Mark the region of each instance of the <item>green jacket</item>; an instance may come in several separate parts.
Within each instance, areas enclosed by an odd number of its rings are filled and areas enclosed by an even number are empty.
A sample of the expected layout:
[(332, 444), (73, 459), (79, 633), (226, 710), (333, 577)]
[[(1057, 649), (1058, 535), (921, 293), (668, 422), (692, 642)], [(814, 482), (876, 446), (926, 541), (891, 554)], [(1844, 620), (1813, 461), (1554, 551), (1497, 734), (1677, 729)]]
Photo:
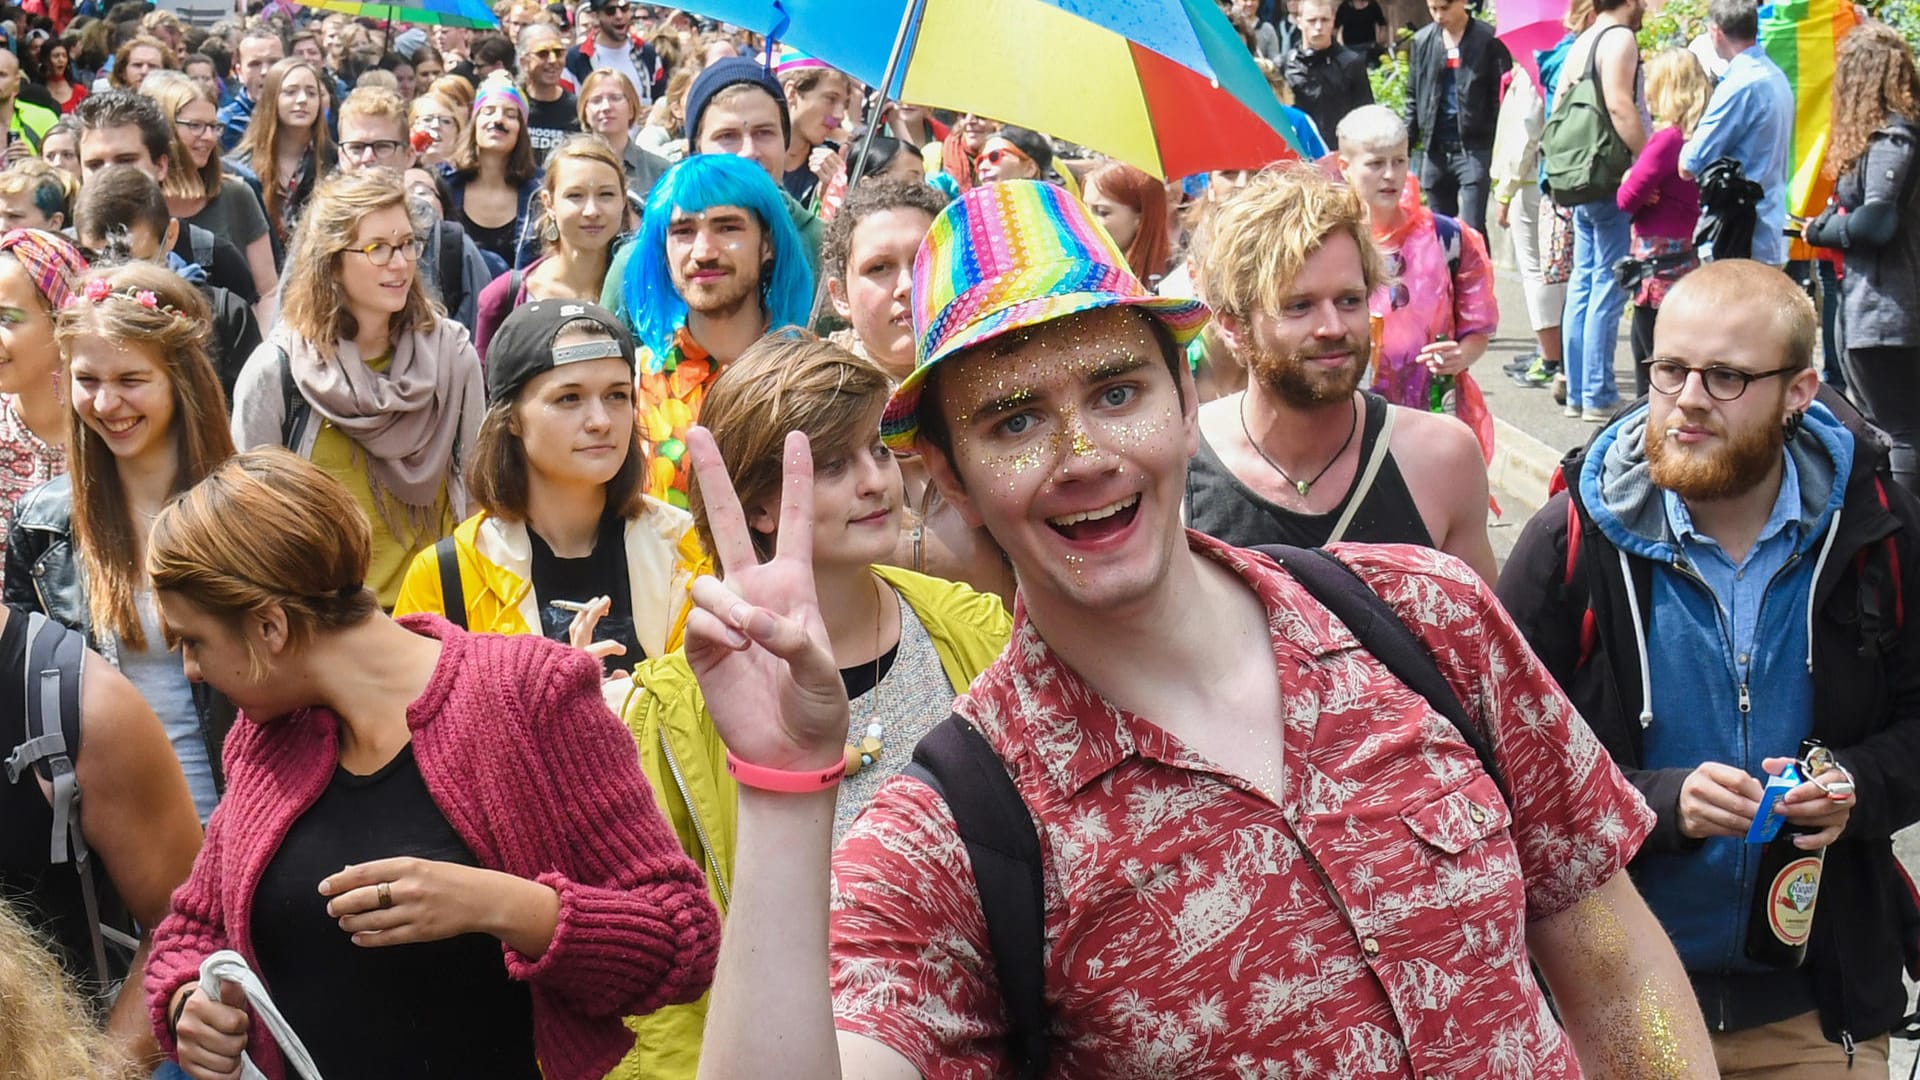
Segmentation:
[[(640, 664), (621, 715), (637, 741), (641, 762), (665, 815), (688, 853), (707, 873), (709, 891), (724, 917), (729, 906), (736, 832), (735, 782), (725, 769), (725, 747), (709, 721), (697, 681), (681, 650)], [(1000, 655), (1010, 637), (1011, 619), (998, 598), (955, 583), (895, 567), (875, 565), (874, 572), (895, 588), (924, 624), (956, 695)], [(689, 1080), (696, 1074), (708, 997), (626, 1020), (637, 1036), (635, 1049), (608, 1076), (608, 1080)]]

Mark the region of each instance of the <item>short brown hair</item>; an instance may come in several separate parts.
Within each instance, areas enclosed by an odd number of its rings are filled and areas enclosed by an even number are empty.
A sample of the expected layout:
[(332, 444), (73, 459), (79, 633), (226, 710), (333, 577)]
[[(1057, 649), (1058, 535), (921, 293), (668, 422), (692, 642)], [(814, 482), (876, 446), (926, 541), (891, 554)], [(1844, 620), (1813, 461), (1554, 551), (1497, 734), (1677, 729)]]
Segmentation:
[[(466, 478), (470, 499), (490, 516), (513, 522), (526, 520), (529, 497), (529, 468), (522, 439), (511, 432), (511, 422), (526, 389), (523, 383), (512, 397), (492, 404), (482, 419), (467, 468)], [(605, 505), (625, 520), (637, 519), (647, 508), (643, 487), (646, 464), (638, 429), (639, 415), (636, 409), (636, 429), (630, 439), (627, 455), (618, 471), (605, 485)], [(590, 319), (580, 318), (562, 325), (555, 339), (570, 333), (585, 333), (603, 339), (607, 336), (603, 326)]]
[[(379, 612), (378, 596), (365, 585), (372, 552), (371, 528), (364, 511), (341, 483), (314, 464), (276, 446), (232, 456), (188, 490), (171, 500), (154, 520), (145, 564), (155, 590), (173, 593), (235, 626), (247, 615), (278, 603), (287, 615), (289, 640), (295, 646), (305, 644), (316, 632), (356, 626)], [(263, 659), (248, 646), (256, 678), (264, 669)]]
[(1296, 164), (1272, 167), (1259, 173), (1232, 199), (1220, 206), (1211, 218), (1211, 247), (1204, 264), (1207, 299), (1216, 311), (1241, 319), (1277, 306), (1310, 255), (1331, 236), (1344, 231), (1359, 247), (1365, 285), (1369, 293), (1386, 279), (1385, 263), (1372, 239), (1367, 212), (1358, 195), (1347, 185), (1336, 183), (1316, 166)]
[[(700, 421), (713, 433), (741, 507), (748, 508), (778, 496), (782, 488), (784, 443), (789, 432), (800, 431), (809, 437), (816, 458), (842, 451), (864, 439), (878, 440), (878, 430), (860, 431), (859, 422), (890, 391), (887, 379), (876, 367), (841, 348), (796, 327), (770, 333), (745, 350), (717, 379), (702, 404)], [(697, 483), (689, 490), (689, 504), (701, 542), (708, 552), (716, 551), (705, 501)], [(752, 542), (763, 561), (772, 555), (773, 539), (752, 531)]]

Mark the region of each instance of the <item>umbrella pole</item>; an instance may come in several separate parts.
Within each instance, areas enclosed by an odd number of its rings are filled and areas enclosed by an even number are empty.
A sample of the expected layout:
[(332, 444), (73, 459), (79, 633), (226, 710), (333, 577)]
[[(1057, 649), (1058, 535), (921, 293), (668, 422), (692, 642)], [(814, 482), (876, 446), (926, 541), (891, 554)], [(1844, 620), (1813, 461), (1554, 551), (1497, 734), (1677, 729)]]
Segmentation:
[[(855, 157), (848, 167), (849, 190), (861, 174), (867, 161), (895, 79), (910, 58), (908, 43), (923, 16), (926, 0), (910, 0), (892, 46), (880, 91), (880, 95), (868, 120), (866, 132)], [(823, 274), (816, 284), (816, 292), (808, 320), (810, 328), (817, 320), (826, 294), (826, 282)]]

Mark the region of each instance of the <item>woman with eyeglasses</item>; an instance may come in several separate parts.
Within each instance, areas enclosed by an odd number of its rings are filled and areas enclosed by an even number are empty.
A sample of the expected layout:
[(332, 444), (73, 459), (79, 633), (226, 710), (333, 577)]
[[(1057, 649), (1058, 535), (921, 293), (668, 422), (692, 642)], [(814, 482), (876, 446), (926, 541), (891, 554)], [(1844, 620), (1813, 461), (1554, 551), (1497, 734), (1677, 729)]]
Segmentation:
[(1052, 171), (1054, 156), (1052, 146), (1045, 136), (1031, 130), (1009, 125), (1001, 128), (987, 140), (975, 163), (979, 182), (986, 183), (1014, 179), (1046, 179)]
[(641, 108), (640, 100), (630, 81), (620, 72), (610, 69), (599, 69), (589, 74), (581, 85), (578, 97), (578, 117), (581, 129), (597, 136), (609, 147), (622, 165), (628, 198), (638, 211), (654, 184), (671, 165), (670, 160), (645, 148), (633, 138), (633, 129)]
[(218, 102), (204, 87), (186, 75), (173, 72), (156, 72), (143, 81), (141, 93), (156, 102), (173, 127), (169, 158), (171, 166), (162, 184), (170, 214), (185, 225), (196, 225), (229, 241), (245, 255), (258, 295), (270, 298), (278, 279), (268, 221), (258, 197), (246, 182), (225, 172), (219, 150)]
[(477, 350), (483, 362), (495, 331), (513, 310), (535, 299), (574, 299), (597, 303), (603, 289), (615, 241), (629, 231), (635, 220), (626, 192), (619, 160), (597, 136), (576, 134), (569, 137), (551, 153), (539, 194), (538, 218), (543, 254), (526, 267), (495, 278), (480, 293), (475, 329)]
[(432, 169), (450, 159), (462, 131), (461, 112), (453, 102), (437, 93), (429, 91), (413, 99), (409, 106), (409, 129), (411, 142), (417, 152), (417, 167)]
[(389, 169), (375, 168), (334, 175), (317, 187), (291, 250), (281, 296), (280, 319), (242, 372), (235, 393), (233, 433), (241, 449), (277, 444), (292, 449), (344, 483), (368, 516), (373, 532), (372, 563), (366, 582), (389, 610), (394, 606), (407, 565), (469, 512), (460, 462), (473, 447), (485, 406), (479, 362), (465, 328), (437, 313), (418, 274), (421, 244), (415, 235), (400, 177)]
[(331, 100), (325, 88), (327, 77), (316, 64), (296, 58), (279, 60), (269, 69), (261, 96), (233, 158), (253, 171), (261, 184), (275, 252), (286, 251), (293, 229), (320, 176), (331, 168), (336, 156), (324, 115)]
[(501, 261), (496, 273), (525, 266), (535, 255), (528, 226), (542, 174), (532, 147), (526, 99), (510, 77), (500, 72), (489, 77), (475, 93), (471, 120), (461, 132), (450, 159), (439, 166), (449, 184), (454, 204), (448, 212), (461, 223), (478, 246)]

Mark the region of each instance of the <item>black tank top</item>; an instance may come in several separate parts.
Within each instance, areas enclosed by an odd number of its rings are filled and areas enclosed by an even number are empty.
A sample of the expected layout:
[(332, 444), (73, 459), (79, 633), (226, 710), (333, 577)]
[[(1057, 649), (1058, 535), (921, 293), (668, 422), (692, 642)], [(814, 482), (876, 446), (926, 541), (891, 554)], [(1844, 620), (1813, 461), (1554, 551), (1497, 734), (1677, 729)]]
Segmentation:
[[(1351, 486), (1333, 510), (1318, 515), (1293, 512), (1260, 497), (1235, 477), (1204, 438), (1189, 467), (1186, 492), (1189, 527), (1239, 548), (1276, 543), (1313, 548), (1324, 545), (1354, 495)], [(1433, 547), (1432, 539), (1393, 458), (1389, 452), (1341, 539), (1348, 542), (1402, 543)], [(1377, 442), (1389, 406), (1384, 398), (1364, 392), (1365, 414), (1354, 484), (1358, 483)]]
[[(52, 865), (48, 858), (54, 816), (32, 769), (25, 771), (14, 784), (4, 784), (4, 773), (0, 773), (0, 894), (60, 959), (67, 972), (89, 997), (100, 992), (92, 967), (91, 928), (85, 912), (78, 875), (71, 864)], [(0, 701), (10, 705), (0, 709), (0, 760), (25, 740), (25, 716), (18, 704), (25, 700), (24, 668), (29, 620), (26, 611), (9, 606), (5, 627), (0, 630)], [(110, 886), (96, 858), (92, 868), (102, 897), (111, 896)]]

